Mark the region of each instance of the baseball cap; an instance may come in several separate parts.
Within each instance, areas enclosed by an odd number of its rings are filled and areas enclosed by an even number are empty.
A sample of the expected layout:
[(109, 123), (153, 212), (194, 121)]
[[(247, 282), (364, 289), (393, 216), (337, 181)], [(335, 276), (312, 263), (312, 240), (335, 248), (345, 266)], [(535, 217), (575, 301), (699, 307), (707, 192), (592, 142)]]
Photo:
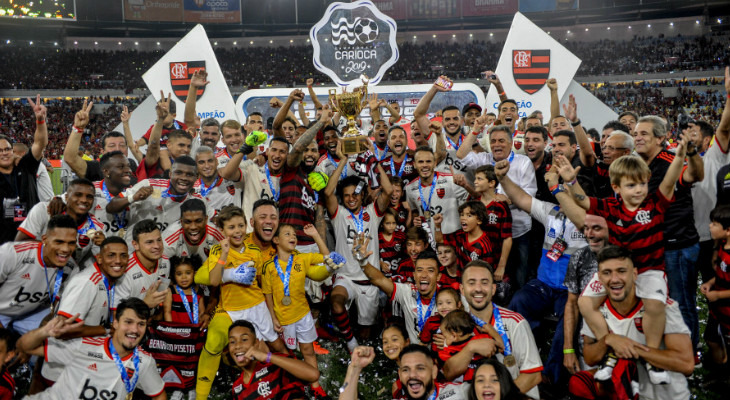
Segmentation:
[(462, 110), (462, 115), (464, 115), (471, 109), (477, 109), (480, 113), (482, 112), (482, 108), (477, 103), (471, 102), (464, 106), (464, 107)]

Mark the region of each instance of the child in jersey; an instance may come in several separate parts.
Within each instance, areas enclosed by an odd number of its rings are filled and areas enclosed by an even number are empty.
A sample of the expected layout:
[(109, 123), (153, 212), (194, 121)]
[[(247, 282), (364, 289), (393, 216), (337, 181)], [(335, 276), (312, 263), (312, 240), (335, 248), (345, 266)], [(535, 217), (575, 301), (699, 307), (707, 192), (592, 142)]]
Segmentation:
[(492, 165), (484, 165), (479, 167), (475, 171), (475, 178), (474, 183), (475, 191), (480, 194), (480, 198), (474, 200), (479, 200), (486, 206), (487, 220), (485, 231), (490, 240), (494, 254), (494, 259), (497, 260), (494, 277), (496, 282), (502, 281), (510, 252), (512, 247), (512, 215), (509, 206), (506, 202), (497, 200), (497, 196), (496, 189), (499, 184)]
[(228, 348), (230, 356), (234, 364), (241, 369), (241, 374), (234, 382), (232, 388), (232, 399), (237, 400), (278, 399), (305, 399), (304, 384), (317, 381), (319, 374), (318, 369), (301, 360), (296, 359), (289, 355), (269, 352), (267, 346), (257, 339), (254, 325), (246, 320), (237, 320), (231, 324), (228, 333)]
[(428, 240), (428, 235), (424, 229), (420, 227), (411, 227), (406, 232), (406, 251), (408, 258), (401, 261), (396, 272), (395, 272), (391, 278), (394, 282), (403, 283), (413, 283), (413, 272), (415, 268), (415, 261), (420, 253), (427, 249), (429, 241)]
[(0, 400), (11, 400), (14, 398), (16, 386), (13, 378), (5, 366), (6, 363), (12, 360), (15, 355), (15, 344), (16, 340), (13, 333), (8, 329), (0, 327)]
[[(262, 272), (262, 289), (276, 331), (283, 334), (286, 346), (291, 350), (295, 350), (298, 345), (305, 362), (317, 369), (317, 362), (313, 344), (318, 337), (305, 292), (305, 282), (306, 278), (316, 281), (324, 281), (339, 267), (332, 262), (333, 258), (343, 264), (345, 260), (338, 260), (339, 255), (335, 253), (331, 254), (316, 228), (310, 224), (303, 226), (303, 232), (315, 241), (321, 253), (301, 253), (296, 250), (297, 242), (296, 228), (287, 224), (280, 224), (273, 238), (276, 254), (273, 258), (263, 263)], [(318, 382), (314, 382), (311, 387), (316, 394), (326, 396)]]
[(439, 289), (446, 287), (451, 287), (457, 290), (459, 289), (461, 281), (461, 269), (460, 269), (457, 261), (455, 248), (451, 245), (441, 243), (437, 243), (437, 254), (440, 267), (440, 275), (438, 283)]
[[(727, 356), (724, 337), (730, 334), (730, 205), (720, 205), (710, 212), (710, 232), (712, 239), (718, 243), (713, 259), (714, 263), (715, 277), (704, 283), (699, 290), (707, 298), (710, 313), (704, 335), (704, 339), (708, 345), (710, 356), (706, 361), (711, 361), (718, 367), (724, 364)], [(707, 369), (713, 371), (712, 367)]]
[(401, 261), (405, 256), (404, 242), (406, 241), (406, 236), (405, 232), (399, 231), (397, 223), (397, 215), (393, 208), (388, 208), (385, 211), (380, 227), (378, 238), (380, 253), (380, 263), (381, 270), (386, 277), (390, 278), (396, 272)]
[[(440, 327), (444, 340), (444, 347), (438, 353), (438, 360), (441, 366), (451, 357), (459, 352), (466, 346), (469, 341), (474, 340), (488, 338), (493, 338), (490, 335), (478, 332), (475, 324), (469, 313), (463, 310), (455, 310), (444, 317)], [(483, 358), (480, 354), (475, 354), (470, 362), (468, 367), (462, 376), (453, 380), (453, 382), (462, 382), (471, 380), (474, 372), (475, 362)]]
[[(647, 347), (657, 349), (661, 345), (666, 318), (665, 309), (668, 296), (668, 287), (665, 274), (664, 233), (664, 220), (666, 212), (674, 198), (675, 186), (682, 172), (686, 151), (686, 139), (682, 138), (678, 144), (677, 151), (658, 188), (652, 192), (647, 191), (651, 170), (645, 161), (639, 157), (629, 155), (620, 157), (610, 164), (609, 173), (611, 185), (619, 197), (600, 199), (587, 196), (576, 179), (577, 172), (563, 155), (553, 160), (565, 185), (549, 182), (550, 188), (566, 214), (577, 225), (583, 225), (586, 212), (603, 217), (607, 220), (610, 244), (631, 250), (633, 264), (638, 267), (637, 295), (642, 298), (645, 307), (644, 326)], [(609, 333), (606, 321), (599, 309), (606, 299), (606, 288), (601, 287), (597, 272), (578, 300), (579, 309), (590, 330), (600, 339)], [(617, 358), (609, 352), (606, 362), (595, 375), (596, 380), (610, 380)], [(647, 370), (652, 384), (668, 383), (669, 376), (668, 372), (646, 363)], [(566, 187), (570, 187), (571, 196), (565, 192)]]
[(198, 293), (198, 287), (194, 282), (195, 271), (202, 266), (202, 261), (198, 255), (193, 255), (189, 257), (182, 257), (174, 256), (170, 258), (171, 272), (173, 283), (169, 288), (164, 303), (164, 320), (167, 322), (175, 322), (198, 325), (199, 323), (205, 309), (203, 296)]
[(430, 345), (431, 350), (436, 353), (445, 346), (441, 329), (441, 324), (444, 317), (454, 310), (462, 310), (463, 308), (459, 293), (454, 288), (446, 287), (438, 290), (436, 301), (437, 314), (429, 317), (426, 322), (423, 329), (420, 333), (419, 339), (423, 345)]
[(443, 221), (443, 214), (437, 214), (432, 218), (435, 226), (435, 240), (451, 246), (455, 249), (459, 267), (462, 268), (469, 262), (475, 260), (480, 259), (494, 265), (494, 258), (493, 245), (485, 232), (487, 227), (488, 219), (486, 208), (480, 201), (469, 201), (459, 206), (459, 211), (461, 228), (450, 234), (442, 234), (441, 229), (441, 225)]
[(396, 230), (400, 232), (405, 232), (407, 228), (411, 226), (413, 217), (409, 204), (405, 197), (404, 186), (404, 182), (402, 178), (395, 176), (391, 176), (389, 177), (393, 190), (389, 207), (389, 208), (395, 212), (397, 225)]

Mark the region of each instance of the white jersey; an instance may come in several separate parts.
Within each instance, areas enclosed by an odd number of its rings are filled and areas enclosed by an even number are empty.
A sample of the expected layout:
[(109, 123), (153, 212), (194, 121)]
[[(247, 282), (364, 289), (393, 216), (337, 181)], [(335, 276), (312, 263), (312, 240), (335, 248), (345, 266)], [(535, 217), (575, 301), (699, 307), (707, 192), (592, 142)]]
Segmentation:
[(281, 172), (278, 176), (270, 172), (270, 182), (267, 178), (265, 167), (261, 167), (252, 160), (248, 160), (241, 163), (242, 179), (244, 183), (243, 194), (243, 202), (242, 200), (245, 221), (248, 223), (247, 230), (252, 232), (252, 227), (250, 223), (253, 211), (253, 204), (260, 199), (274, 199), (271, 188), (279, 195), (280, 191), (280, 184)]
[[(315, 168), (315, 171), (323, 173), (332, 178), (333, 171), (334, 172), (339, 164), (334, 158), (328, 157), (329, 153), (328, 153), (320, 157)], [(353, 155), (348, 157), (347, 164), (342, 173), (342, 178), (349, 176), (356, 175), (355, 162), (357, 155)]]
[(391, 151), (388, 145), (386, 144), (384, 148), (381, 149), (375, 142), (372, 138), (369, 139), (371, 140), (373, 147), (373, 154), (378, 161), (379, 162), (392, 155)]
[(456, 155), (456, 153), (460, 145), (464, 141), (462, 139), (455, 142), (443, 132), (441, 136), (431, 133), (428, 139), (429, 145), (434, 152), (436, 151), (437, 140), (441, 137), (445, 145), (446, 151), (446, 158), (435, 166), (434, 170), (438, 172), (451, 173), (451, 168), (453, 168), (455, 172), (463, 174), (471, 184), (474, 180), (474, 172), (468, 169)]
[(153, 272), (144, 267), (138, 257), (136, 251), (130, 256), (125, 274), (117, 281), (113, 303), (113, 308), (116, 309), (117, 305), (124, 299), (131, 297), (135, 297), (139, 299), (144, 299), (150, 286), (154, 284), (159, 278), (171, 278), (171, 267), (168, 257), (164, 256), (158, 260), (157, 266)]
[(50, 201), (54, 196), (53, 186), (46, 165), (43, 163), (48, 161), (43, 159), (38, 168), (36, 175), (36, 184), (38, 195), (40, 201)]
[[(690, 393), (686, 378), (682, 373), (667, 371), (670, 375), (670, 383), (662, 385), (655, 385), (651, 383), (644, 363), (637, 362), (640, 399), (690, 399)], [(644, 309), (643, 301), (629, 316), (623, 316), (611, 306), (610, 301), (606, 301), (599, 309), (607, 323), (609, 330), (613, 333), (624, 336), (642, 344), (647, 344), (642, 328)], [(665, 310), (666, 318), (664, 334), (681, 334), (689, 336), (690, 332), (683, 320), (678, 303), (668, 298)], [(595, 339), (595, 335), (585, 323), (580, 334)], [(665, 349), (663, 340), (660, 348)]]
[[(520, 314), (510, 310), (498, 306), (493, 303), (493, 307), (497, 307), (499, 311), (511, 348), (512, 354), (515, 358), (516, 364), (511, 367), (506, 367), (509, 371), (514, 380), (522, 373), (535, 373), (543, 370), (542, 362), (540, 356), (533, 334), (528, 321)], [(537, 386), (536, 386), (526, 393), (529, 397), (536, 399), (540, 398)], [(501, 352), (495, 355), (500, 362), (504, 363), (504, 356)], [(496, 328), (495, 320), (493, 315), (489, 323)]]
[[(44, 307), (50, 307), (49, 291), (53, 291), (59, 270), (55, 268), (46, 269), (43, 262), (41, 250), (42, 242), (9, 242), (0, 246), (0, 315), (7, 317), (18, 317), (32, 313)], [(65, 268), (65, 274), (62, 269), (61, 273), (64, 277), (72, 268)], [(54, 293), (55, 297), (60, 293)]]
[(207, 214), (210, 219), (214, 215), (212, 207), (207, 207), (207, 200), (197, 194), (187, 194), (179, 198), (171, 197), (168, 193), (170, 185), (170, 181), (166, 179), (146, 179), (139, 182), (135, 185), (124, 192), (124, 197), (131, 198), (142, 188), (150, 186), (153, 188), (153, 192), (149, 197), (142, 201), (133, 202), (130, 206), (129, 226), (126, 230), (125, 239), (130, 244), (132, 240), (132, 233), (134, 225), (141, 220), (148, 219), (154, 220), (163, 234), (169, 226), (181, 218), (180, 206), (184, 202), (191, 199), (198, 199), (203, 200), (206, 204)]
[(212, 208), (216, 215), (224, 206), (231, 205), (241, 207), (242, 203), (242, 194), (243, 184), (239, 182), (230, 181), (219, 176), (210, 187), (206, 188), (199, 178), (194, 185), (194, 189), (195, 193), (206, 199), (208, 207)]
[(174, 256), (187, 257), (196, 254), (204, 261), (209, 257), (210, 250), (212, 246), (218, 243), (225, 238), (216, 227), (209, 223), (206, 226), (206, 233), (202, 240), (196, 244), (190, 243), (185, 236), (180, 222), (177, 222), (168, 228), (163, 237), (165, 247), (164, 252), (165, 256), (170, 257)]
[(125, 197), (122, 191), (116, 196), (113, 195), (106, 189), (104, 181), (94, 181), (95, 193), (95, 202), (91, 212), (98, 221), (103, 224), (103, 232), (106, 237), (115, 236), (123, 237), (124, 229), (129, 223), (129, 211), (128, 209), (116, 214), (110, 214), (106, 212), (106, 207), (111, 200), (116, 197)]
[(692, 185), (692, 197), (694, 212), (695, 227), (700, 237), (701, 242), (706, 241), (711, 239), (709, 228), (710, 221), (708, 210), (713, 209), (717, 200), (717, 181), (716, 177), (720, 168), (730, 162), (730, 152), (721, 148), (717, 141), (713, 141), (708, 149), (702, 158), (703, 162), (705, 179)]
[(218, 169), (221, 169), (225, 167), (232, 157), (228, 152), (226, 148), (223, 148), (216, 152), (215, 156), (218, 162)]
[[(333, 224), (334, 232), (336, 239), (336, 251), (345, 257), (347, 261), (345, 265), (336, 273), (354, 280), (368, 280), (357, 260), (355, 260), (352, 254), (352, 247), (355, 239), (359, 232), (357, 227), (355, 221), (359, 219), (360, 213), (353, 213), (343, 206), (339, 205), (335, 214), (330, 216)], [(371, 237), (368, 247), (372, 254), (368, 259), (370, 264), (374, 266), (379, 266), (379, 245), (377, 239), (378, 228), (384, 213), (378, 211), (375, 202), (371, 204), (361, 209), (362, 213), (362, 227), (360, 232), (364, 232), (366, 236)]]
[[(94, 245), (89, 236), (85, 234), (92, 230), (101, 231), (104, 229), (103, 224), (93, 215), (89, 213), (82, 224), (77, 227), (78, 232), (77, 239), (77, 246), (73, 259), (78, 266), (91, 266), (94, 261), (94, 257), (100, 250), (98, 246)], [(51, 217), (48, 213), (48, 202), (40, 202), (32, 207), (27, 217), (23, 222), (18, 229), (34, 240), (41, 240), (41, 238), (47, 231), (48, 223)]]
[(435, 383), (436, 397), (433, 399), (438, 400), (464, 400), (468, 398), (469, 394), (470, 384), (466, 383), (454, 383), (450, 382), (448, 383)]
[(106, 325), (111, 322), (112, 305), (113, 301), (111, 291), (107, 289), (104, 276), (96, 263), (92, 267), (86, 268), (70, 278), (62, 293), (58, 309), (57, 314), (65, 317), (70, 318), (77, 314), (80, 314), (77, 320), (83, 321), (85, 326), (93, 326)]
[[(404, 315), (406, 328), (411, 343), (416, 344), (420, 344), (420, 329), (418, 328), (419, 314), (418, 316), (417, 290), (413, 284), (407, 283), (394, 283), (393, 292), (391, 296), (391, 302), (396, 302), (400, 305), (400, 309)], [(425, 322), (429, 317), (437, 314), (437, 310), (435, 304), (435, 292), (430, 301), (433, 305), (430, 314), (428, 311), (430, 303), (421, 302), (421, 320)]]
[[(423, 217), (425, 210), (423, 204), (425, 203), (432, 214), (443, 214), (443, 220), (441, 229), (444, 234), (452, 233), (460, 228), (458, 207), (466, 201), (468, 193), (464, 188), (455, 184), (451, 173), (434, 172), (434, 176), (436, 180), (435, 186), (432, 186), (432, 182), (426, 182), (427, 186), (421, 187), (421, 178), (416, 178), (406, 186), (405, 190), (409, 204), (412, 210), (416, 210)], [(432, 233), (435, 227), (433, 223), (433, 219), (429, 218), (428, 222)], [(421, 190), (423, 193), (423, 199), (421, 196)]]
[[(66, 366), (54, 385), (42, 392), (25, 398), (33, 400), (99, 399), (122, 400), (128, 395), (119, 371), (111, 355), (109, 348), (109, 338), (97, 337), (88, 337), (65, 341), (52, 338), (48, 339), (44, 345), (44, 360)], [(139, 357), (137, 389), (142, 390), (147, 396), (154, 397), (160, 394), (164, 389), (164, 384), (157, 370), (156, 363), (150, 354), (138, 348)], [(131, 353), (129, 357), (121, 359), (123, 364), (130, 376), (135, 367)]]

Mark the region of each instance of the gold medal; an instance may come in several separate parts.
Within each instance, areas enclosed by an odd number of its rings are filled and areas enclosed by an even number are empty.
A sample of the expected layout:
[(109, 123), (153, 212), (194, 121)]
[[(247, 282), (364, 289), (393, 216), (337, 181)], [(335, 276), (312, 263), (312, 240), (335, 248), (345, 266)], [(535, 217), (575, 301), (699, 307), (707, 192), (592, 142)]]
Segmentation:
[(281, 301), (282, 305), (287, 306), (291, 305), (292, 303), (290, 296), (284, 296)]
[(132, 400), (133, 398), (133, 391), (132, 393), (128, 393), (126, 397), (125, 396), (125, 400)]
[(119, 228), (118, 235), (119, 237), (124, 238), (125, 236), (126, 230), (125, 228), (121, 228), (120, 230)]
[(432, 212), (428, 211), (425, 211), (424, 214), (424, 218), (429, 219), (432, 217)]
[(506, 355), (503, 360), (503, 364), (508, 367), (512, 367), (516, 365), (516, 360), (514, 356), (512, 355)]
[(162, 194), (162, 192), (158, 189), (155, 188), (150, 196), (150, 197), (155, 198), (161, 198)]

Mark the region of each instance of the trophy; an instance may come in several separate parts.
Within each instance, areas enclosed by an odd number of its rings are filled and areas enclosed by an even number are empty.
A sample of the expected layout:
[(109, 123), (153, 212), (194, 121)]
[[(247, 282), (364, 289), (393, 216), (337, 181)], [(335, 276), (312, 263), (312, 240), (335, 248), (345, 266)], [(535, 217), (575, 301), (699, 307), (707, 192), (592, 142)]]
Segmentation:
[(339, 112), (343, 116), (347, 118), (348, 129), (344, 131), (341, 139), (343, 153), (346, 155), (358, 154), (368, 150), (368, 146), (364, 140), (370, 140), (364, 135), (362, 135), (356, 127), (356, 119), (359, 115), (363, 107), (362, 100), (367, 98), (367, 86), (368, 82), (367, 77), (363, 77), (363, 86), (356, 88), (351, 93), (345, 92), (338, 94), (336, 89), (329, 89), (329, 99), (335, 111)]

